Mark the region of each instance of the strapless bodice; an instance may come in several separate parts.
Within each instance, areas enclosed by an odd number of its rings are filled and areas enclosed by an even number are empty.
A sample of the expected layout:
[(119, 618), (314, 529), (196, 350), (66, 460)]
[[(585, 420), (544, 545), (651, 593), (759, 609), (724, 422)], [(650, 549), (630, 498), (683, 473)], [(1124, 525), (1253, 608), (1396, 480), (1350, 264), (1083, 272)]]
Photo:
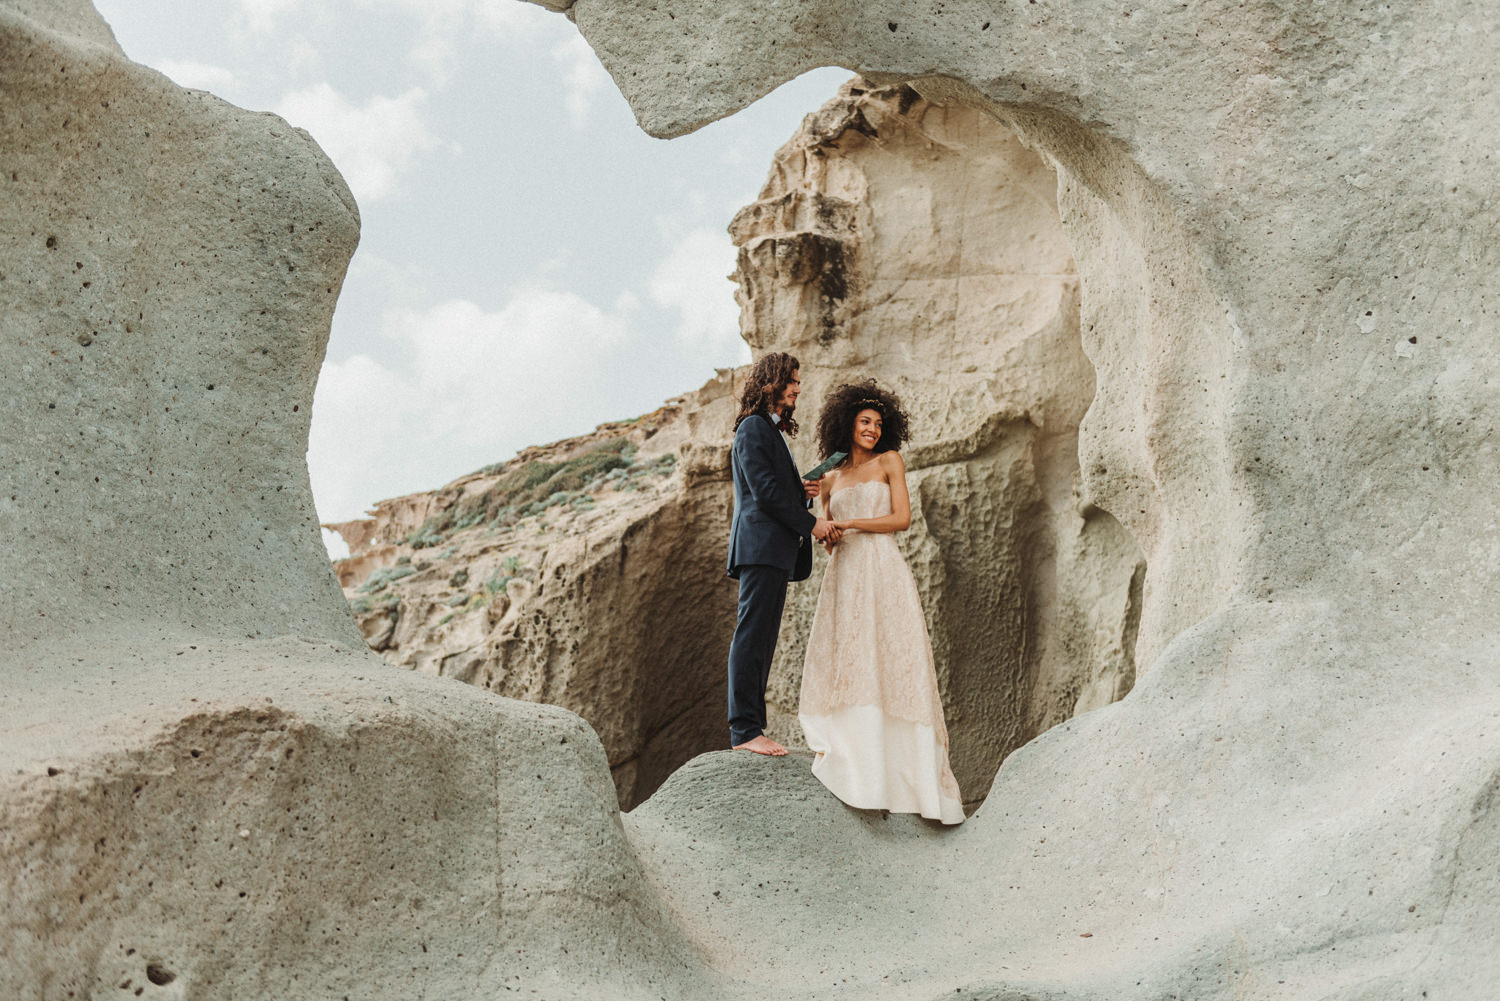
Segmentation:
[(832, 519), (836, 521), (860, 518), (882, 517), (892, 513), (889, 482), (881, 480), (872, 480), (837, 489), (831, 495), (830, 508)]

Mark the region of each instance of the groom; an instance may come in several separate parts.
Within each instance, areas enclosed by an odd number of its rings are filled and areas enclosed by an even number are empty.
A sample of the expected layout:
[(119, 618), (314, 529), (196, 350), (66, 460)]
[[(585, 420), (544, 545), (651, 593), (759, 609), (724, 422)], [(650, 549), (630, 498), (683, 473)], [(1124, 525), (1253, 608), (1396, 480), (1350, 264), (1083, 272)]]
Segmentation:
[(765, 690), (776, 645), (788, 582), (804, 580), (811, 574), (812, 554), (809, 535), (821, 541), (832, 531), (832, 524), (808, 511), (809, 502), (818, 495), (818, 483), (802, 481), (783, 433), (795, 436), (799, 427), (792, 416), (800, 390), (799, 361), (787, 353), (772, 353), (755, 363), (741, 396), (731, 456), (735, 501), (726, 573), (739, 581), (738, 617), (729, 655), (728, 712), (732, 747), (770, 756), (786, 755), (786, 748), (763, 734), (766, 723)]

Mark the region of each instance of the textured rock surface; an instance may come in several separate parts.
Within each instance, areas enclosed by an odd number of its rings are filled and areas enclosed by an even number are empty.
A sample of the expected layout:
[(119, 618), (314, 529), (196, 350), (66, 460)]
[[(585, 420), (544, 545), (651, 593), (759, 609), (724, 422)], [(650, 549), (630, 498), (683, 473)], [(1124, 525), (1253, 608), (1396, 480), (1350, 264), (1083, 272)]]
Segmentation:
[(879, 9), (830, 3), (715, 4), (581, 0), (570, 11), (650, 132), (673, 135), (730, 112), (804, 69), (833, 62), (987, 108), (1057, 169), (1060, 215), (1081, 276), (1084, 341), (1099, 382), (1079, 439), (1086, 493), (1127, 527), (1147, 556), (1136, 688), (1125, 700), (1051, 730), (1005, 763), (985, 806), (962, 834), (977, 850), (933, 920), (953, 941), (976, 933), (964, 972), (995, 990), (1025, 990), (1042, 969), (1071, 996), (1302, 997), (1484, 996), (1500, 915), (1474, 895), (1495, 873), (1475, 858), (1494, 853), (1500, 609), (1487, 586), (1497, 547), (1488, 486), (1500, 475), (1493, 346), (1500, 204), (1486, 163), (1500, 139), (1490, 74), (1498, 13), (1484, 3), (1452, 2), (1421, 10), (1350, 3), (1261, 5), (893, 3)]
[(634, 806), (690, 756), (724, 745), (724, 662), (734, 614), (734, 590), (725, 584), (718, 551), (727, 532), (727, 494), (722, 479), (674, 475), (687, 424), (682, 412), (725, 395), (727, 379), (634, 422), (602, 427), (591, 435), (526, 451), (501, 467), (464, 477), (435, 492), (380, 502), (369, 522), (337, 527), (351, 540), (351, 557), (336, 564), (365, 637), (391, 664), (465, 681), (503, 695), (565, 706), (587, 718), (605, 745), (622, 806)]
[(348, 189), (310, 138), (272, 115), (245, 112), (124, 60), (89, 4), (0, 3), (0, 191), (0, 365), (9, 376), (0, 411), (7, 442), (0, 484), (0, 623), (11, 649), (81, 634), (187, 630), (239, 637), (291, 633), (352, 641), (318, 536), (304, 458), (311, 397), (343, 271), (357, 240), (358, 215)]
[[(0, 183), (27, 188), (0, 206), (0, 350), (14, 384), (5, 409), (4, 563), (0, 808), (4, 994), (25, 998), (134, 994), (251, 998), (374, 996), (495, 997), (510, 987), (542, 997), (1021, 997), (1051, 999), (1488, 999), (1499, 979), (1500, 687), (1492, 490), (1500, 475), (1493, 407), (1497, 201), (1487, 160), (1500, 145), (1490, 70), (1500, 14), (1482, 4), (1053, 5), (767, 3), (583, 0), (571, 12), (652, 131), (679, 131), (732, 111), (803, 68), (831, 62), (986, 102), (1059, 172), (1059, 208), (1081, 277), (1083, 333), (1099, 382), (1080, 440), (1086, 491), (1129, 529), (1147, 555), (1138, 682), (1125, 699), (1052, 728), (1008, 758), (979, 814), (948, 833), (853, 813), (827, 800), (797, 765), (721, 753), (696, 762), (623, 824), (613, 810), (605, 757), (571, 716), (383, 666), (361, 651), (321, 558), (300, 462), (313, 373), (355, 218), (323, 158), (284, 125), (181, 90), (124, 60), (82, 3), (0, 3)], [(712, 469), (711, 454), (682, 449), (683, 467)]]
[[(903, 537), (929, 615), (952, 736), (954, 769), (971, 804), (979, 802), (1005, 753), (1075, 712), (1112, 702), (1130, 688), (1139, 604), (1140, 555), (1116, 521), (1079, 497), (1076, 428), (1093, 392), (1093, 375), (1079, 343), (1077, 278), (1057, 220), (1055, 175), (990, 117), (969, 107), (935, 107), (905, 87), (874, 89), (856, 79), (808, 121), (775, 157), (764, 192), (734, 220), (743, 335), (758, 350), (792, 350), (803, 363), (805, 434), (793, 447), (805, 467), (816, 463), (813, 426), (821, 393), (841, 381), (875, 374), (905, 395), (916, 423), (909, 454), (916, 523)], [(691, 755), (723, 746), (723, 663), (733, 624), (733, 589), (718, 568), (728, 528), (727, 451), (738, 371), (638, 421), (523, 454), (501, 470), (467, 476), (435, 492), (380, 502), (369, 520), (338, 526), (352, 552), (337, 568), (369, 642), (394, 664), (481, 684), (501, 694), (564, 705), (592, 722), (608, 750), (624, 807), (634, 806)], [(631, 467), (603, 473), (534, 514), (472, 523), (477, 501), (525, 463), (577, 461), (615, 436), (628, 436), (638, 449)], [(822, 571), (822, 553), (812, 582), (793, 589), (770, 693), (771, 733), (795, 747), (802, 739), (795, 716), (803, 650)], [(643, 490), (634, 471), (681, 452), (683, 475)], [(505, 596), (489, 599), (485, 582), (521, 574)]]
[[(110, 649), (58, 648), (27, 672), (9, 672), (3, 705), (8, 723), (24, 712), (25, 740), (7, 740), (0, 756), (0, 995), (20, 1001), (118, 997), (192, 998), (493, 997), (523, 988), (555, 997), (614, 998), (689, 996), (703, 977), (681, 978), (697, 964), (659, 905), (622, 830), (602, 748), (586, 723), (561, 709), (515, 702), (393, 668), (363, 650), (288, 637), (270, 640)], [(59, 695), (50, 675), (70, 669), (83, 653), (98, 669)], [(605, 980), (596, 964), (600, 955), (619, 956), (620, 967)]]
[[(914, 527), (898, 537), (917, 578), (934, 643), (957, 777), (968, 801), (981, 799), (1005, 754), (1076, 711), (1108, 703), (1127, 692), (1134, 678), (1133, 649), (1139, 614), (1140, 553), (1116, 521), (1081, 497), (1076, 429), (1093, 395), (1093, 372), (1080, 347), (1078, 278), (1057, 216), (1055, 174), (990, 116), (969, 106), (934, 106), (905, 87), (874, 89), (856, 78), (828, 103), (778, 152), (762, 195), (733, 221), (743, 337), (758, 350), (790, 350), (803, 364), (803, 436), (793, 447), (806, 467), (816, 463), (816, 419), (823, 392), (848, 379), (874, 376), (903, 395), (915, 430), (905, 454), (913, 500)], [(771, 692), (774, 734), (800, 743), (796, 714), (803, 651), (822, 572), (821, 558), (811, 583), (792, 589)]]

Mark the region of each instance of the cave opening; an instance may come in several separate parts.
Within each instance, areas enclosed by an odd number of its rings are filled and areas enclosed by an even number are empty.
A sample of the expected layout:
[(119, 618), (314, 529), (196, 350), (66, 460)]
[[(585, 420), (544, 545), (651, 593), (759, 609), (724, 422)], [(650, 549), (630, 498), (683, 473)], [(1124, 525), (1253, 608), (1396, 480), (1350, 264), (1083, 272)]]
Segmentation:
[[(1057, 165), (1025, 143), (997, 109), (934, 85), (876, 85), (855, 76), (774, 155), (763, 190), (732, 221), (740, 334), (755, 354), (788, 350), (802, 361), (804, 428), (812, 426), (822, 395), (842, 381), (873, 376), (903, 396), (916, 430), (905, 452), (915, 518), (900, 542), (921, 590), (947, 717), (953, 766), (969, 808), (978, 807), (1007, 754), (1063, 720), (1123, 698), (1134, 682), (1146, 567), (1136, 540), (1086, 489), (1078, 433), (1095, 395), (1095, 371), (1086, 353), (1083, 283), (1060, 215)], [(734, 586), (724, 578), (720, 548), (733, 506), (726, 450), (743, 369), (729, 370), (639, 422), (550, 446), (460, 481), (362, 528), (389, 536), (340, 566), (360, 625), (371, 645), (391, 657), (429, 632), (443, 640), (420, 669), (515, 697), (562, 705), (589, 720), (604, 744), (622, 809), (639, 806), (689, 758), (724, 747), (724, 665), (734, 620)], [(559, 540), (535, 566), (449, 568), (440, 559), (457, 531), (495, 523), (510, 480), (590, 468), (570, 489), (586, 514), (590, 479), (631, 477), (644, 462), (670, 477), (670, 490), (655, 481), (620, 521)], [(768, 694), (769, 733), (795, 749), (803, 746), (796, 714), (802, 659), (823, 568), (821, 553), (811, 581), (791, 589)], [(429, 577), (468, 600), (458, 608), (446, 594), (419, 605), (364, 596), (372, 579), (394, 591)], [(802, 469), (816, 463), (814, 435), (805, 433), (791, 445)], [(540, 479), (526, 499), (535, 507), (568, 491)]]

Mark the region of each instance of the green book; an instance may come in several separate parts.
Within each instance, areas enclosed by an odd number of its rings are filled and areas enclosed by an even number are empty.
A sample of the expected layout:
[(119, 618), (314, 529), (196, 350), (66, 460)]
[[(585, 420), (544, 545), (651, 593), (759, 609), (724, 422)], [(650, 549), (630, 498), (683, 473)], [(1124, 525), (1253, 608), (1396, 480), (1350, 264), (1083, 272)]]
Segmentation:
[(802, 478), (806, 481), (816, 481), (820, 479), (830, 470), (845, 459), (848, 453), (838, 450), (812, 469), (802, 474)]

